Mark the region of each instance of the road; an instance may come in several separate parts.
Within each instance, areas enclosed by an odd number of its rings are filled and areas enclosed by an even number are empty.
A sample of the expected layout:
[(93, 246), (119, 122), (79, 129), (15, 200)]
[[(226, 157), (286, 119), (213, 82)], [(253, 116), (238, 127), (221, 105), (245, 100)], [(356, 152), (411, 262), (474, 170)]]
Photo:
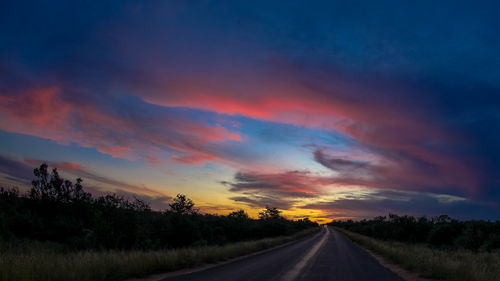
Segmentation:
[(376, 281), (404, 281), (404, 280), (378, 263), (372, 256), (338, 232), (330, 228), (324, 228), (321, 232), (311, 237), (303, 239), (280, 248), (196, 272), (166, 278), (161, 281), (201, 280), (206, 281), (216, 280), (221, 281), (246, 280), (253, 280), (257, 281), (272, 280), (282, 281), (301, 280)]

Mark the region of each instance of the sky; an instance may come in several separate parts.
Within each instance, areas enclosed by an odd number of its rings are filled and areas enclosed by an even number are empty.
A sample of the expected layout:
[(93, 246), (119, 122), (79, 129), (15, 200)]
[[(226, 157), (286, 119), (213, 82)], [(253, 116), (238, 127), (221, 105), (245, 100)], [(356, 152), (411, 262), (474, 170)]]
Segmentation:
[(264, 206), (278, 207), (289, 219), (308, 218), (321, 222), (348, 218), (361, 219), (390, 213), (432, 216), (446, 214), (459, 219), (500, 220), (500, 20), (497, 15), (499, 5), (493, 1), (294, 1), (14, 1), (0, 1), (0, 185), (7, 187), (16, 186), (23, 190), (30, 186), (33, 168), (45, 162), (71, 180), (81, 176), (85, 188), (96, 195), (112, 192), (125, 196), (145, 199), (156, 209), (165, 209), (173, 196), (182, 193), (193, 199), (202, 212), (224, 214), (242, 208), (255, 217)]

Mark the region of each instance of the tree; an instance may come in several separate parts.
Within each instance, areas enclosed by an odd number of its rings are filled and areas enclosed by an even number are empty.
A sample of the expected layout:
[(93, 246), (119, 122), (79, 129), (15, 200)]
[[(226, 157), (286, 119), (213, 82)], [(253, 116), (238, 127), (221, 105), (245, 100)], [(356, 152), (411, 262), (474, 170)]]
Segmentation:
[(177, 194), (177, 195), (173, 200), (173, 202), (169, 204), (171, 211), (178, 214), (194, 214), (198, 212), (198, 210), (193, 206), (195, 205), (193, 201), (182, 194)]
[(60, 177), (56, 168), (53, 169), (51, 174), (49, 176), (47, 164), (43, 163), (40, 167), (34, 169), (34, 175), (38, 178), (32, 181), (32, 187), (30, 191), (30, 198), (37, 200), (48, 200), (65, 203), (81, 201), (87, 201), (91, 199), (91, 195), (83, 190), (82, 182), (82, 178), (77, 178), (75, 184), (68, 180), (66, 180)]
[(279, 219), (283, 218), (280, 215), (281, 211), (274, 207), (272, 207), (266, 206), (266, 209), (262, 210), (264, 211), (259, 212), (259, 217), (261, 220), (274, 219)]
[(241, 219), (249, 219), (249, 217), (247, 213), (242, 209), (239, 210), (235, 211), (234, 211), (229, 214), (228, 217), (232, 218)]

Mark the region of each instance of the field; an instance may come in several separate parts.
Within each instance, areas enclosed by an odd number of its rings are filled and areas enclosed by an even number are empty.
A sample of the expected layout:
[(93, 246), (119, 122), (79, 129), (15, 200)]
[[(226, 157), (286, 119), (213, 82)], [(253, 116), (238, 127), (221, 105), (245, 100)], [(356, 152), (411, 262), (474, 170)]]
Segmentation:
[(385, 241), (368, 237), (336, 227), (337, 230), (343, 233), (355, 242), (372, 251), (383, 256), (388, 261), (400, 265), (407, 270), (419, 273), (423, 277), (449, 281), (489, 281), (500, 280), (500, 251), (492, 252), (478, 252), (462, 249), (435, 249), (422, 244), (411, 244), (393, 241)]
[(293, 235), (227, 244), (223, 246), (216, 246), (194, 247), (170, 250), (142, 251), (135, 250), (125, 251), (112, 250), (104, 251), (80, 251), (66, 254), (57, 244), (31, 242), (16, 246), (2, 245), (0, 260), (0, 280), (30, 281), (35, 280), (62, 280), (88, 281), (121, 280), (128, 278), (141, 277), (156, 273), (167, 272), (185, 268), (220, 262), (280, 245), (314, 233), (319, 230), (315, 228), (302, 231)]

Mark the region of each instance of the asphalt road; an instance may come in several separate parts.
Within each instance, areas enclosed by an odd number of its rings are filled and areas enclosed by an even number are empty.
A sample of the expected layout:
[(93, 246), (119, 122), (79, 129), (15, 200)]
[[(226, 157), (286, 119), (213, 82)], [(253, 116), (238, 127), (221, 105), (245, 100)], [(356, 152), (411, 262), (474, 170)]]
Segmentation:
[(257, 281), (272, 280), (286, 281), (291, 280), (308, 280), (371, 281), (405, 281), (382, 266), (369, 254), (337, 231), (325, 228), (318, 234), (277, 249), (204, 270), (163, 279), (162, 281), (197, 280), (209, 281), (214, 280), (221, 281), (244, 280), (253, 280)]

